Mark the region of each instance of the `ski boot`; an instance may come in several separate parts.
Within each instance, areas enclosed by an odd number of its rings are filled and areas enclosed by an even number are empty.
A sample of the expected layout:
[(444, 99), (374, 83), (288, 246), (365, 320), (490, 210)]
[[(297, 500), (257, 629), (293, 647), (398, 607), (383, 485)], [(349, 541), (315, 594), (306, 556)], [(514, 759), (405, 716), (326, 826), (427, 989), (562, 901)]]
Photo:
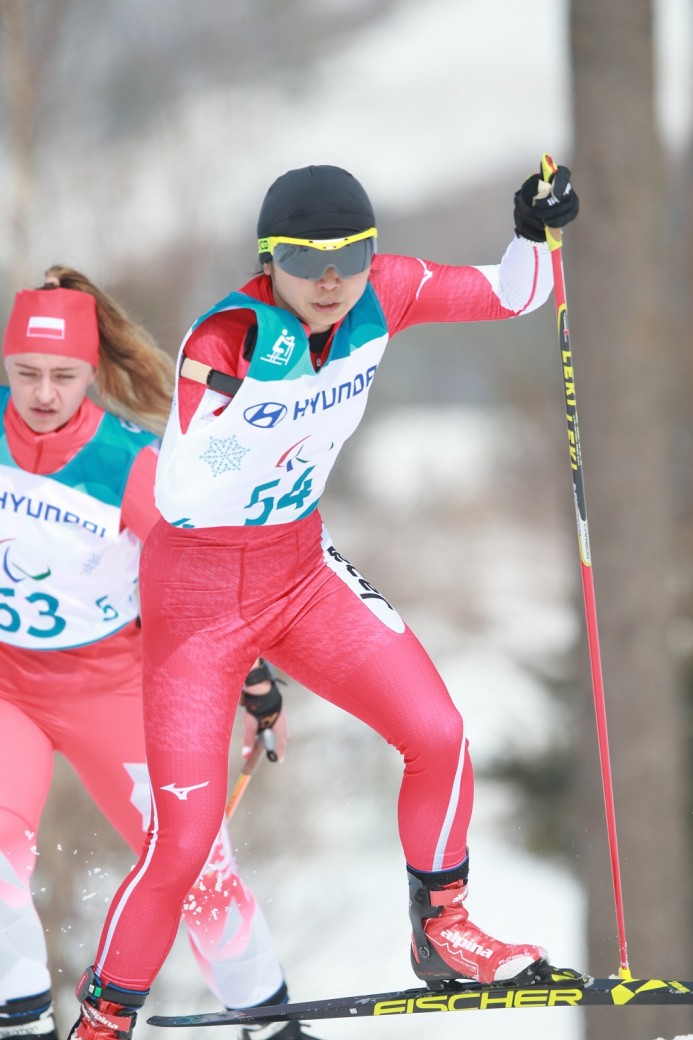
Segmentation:
[(58, 1040), (54, 1019), (51, 992), (46, 991), (29, 998), (13, 999), (0, 1004), (0, 1040), (21, 1040), (34, 1037), (44, 1040)]
[[(68, 1040), (132, 1040), (133, 1032), (137, 1017), (137, 1012), (143, 1005), (148, 993), (124, 990), (116, 986), (101, 985), (92, 968), (88, 968), (77, 986), (76, 994), (81, 1003), (80, 1017), (70, 1031)], [(124, 997), (128, 998), (128, 1004), (121, 1003)]]
[(467, 894), (468, 858), (460, 868), (443, 874), (417, 876), (409, 871), (410, 917), (413, 930), (411, 960), (414, 973), (432, 989), (443, 989), (446, 983), (454, 979), (469, 980), (484, 985), (509, 981), (529, 984), (544, 976), (550, 970), (546, 950), (539, 946), (509, 944), (493, 938), (472, 923), (463, 904)]
[[(311, 1037), (302, 1030), (306, 1028), (301, 1022), (291, 1020), (282, 1022), (270, 1022), (242, 1027), (237, 1040), (318, 1040), (318, 1037)], [(281, 987), (271, 996), (256, 1007), (264, 1007), (284, 1004), (288, 1002), (288, 991), (286, 983), (282, 982)], [(252, 1011), (253, 1007), (244, 1010)]]
[(242, 1028), (238, 1040), (318, 1040), (318, 1037), (309, 1037), (309, 1033), (302, 1031), (307, 1027), (302, 1023), (292, 1020), (287, 1022), (270, 1022), (265, 1025), (250, 1025)]

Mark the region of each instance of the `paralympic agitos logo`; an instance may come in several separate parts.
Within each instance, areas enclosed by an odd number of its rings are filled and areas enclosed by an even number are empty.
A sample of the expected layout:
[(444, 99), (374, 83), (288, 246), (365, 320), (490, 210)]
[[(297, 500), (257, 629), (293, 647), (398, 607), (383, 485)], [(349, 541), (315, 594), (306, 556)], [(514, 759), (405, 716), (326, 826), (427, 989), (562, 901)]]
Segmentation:
[[(15, 561), (10, 559), (10, 555), (11, 545), (6, 544), (2, 556), (2, 570), (9, 579), (16, 584), (28, 579), (36, 581), (41, 581), (51, 576), (51, 569), (49, 564), (35, 572), (27, 570)], [(12, 538), (0, 540), (0, 544), (11, 543), (16, 540)]]

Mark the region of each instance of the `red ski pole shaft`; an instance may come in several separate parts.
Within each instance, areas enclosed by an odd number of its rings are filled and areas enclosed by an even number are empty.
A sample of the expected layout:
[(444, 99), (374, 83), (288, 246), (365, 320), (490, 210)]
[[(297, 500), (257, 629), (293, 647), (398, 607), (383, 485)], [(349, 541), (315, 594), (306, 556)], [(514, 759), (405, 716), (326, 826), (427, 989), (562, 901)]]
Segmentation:
[[(562, 234), (560, 230), (546, 227), (546, 238), (551, 254), (559, 344), (563, 374), (563, 382), (572, 474), (589, 654), (596, 720), (599, 753), (616, 913), (620, 956), (620, 975), (625, 978), (631, 978), (628, 960), (611, 766), (595, 597), (577, 409), (573, 360), (569, 335), (569, 327), (562, 253)], [(549, 190), (549, 181), (557, 166), (546, 152), (542, 158), (542, 178)]]

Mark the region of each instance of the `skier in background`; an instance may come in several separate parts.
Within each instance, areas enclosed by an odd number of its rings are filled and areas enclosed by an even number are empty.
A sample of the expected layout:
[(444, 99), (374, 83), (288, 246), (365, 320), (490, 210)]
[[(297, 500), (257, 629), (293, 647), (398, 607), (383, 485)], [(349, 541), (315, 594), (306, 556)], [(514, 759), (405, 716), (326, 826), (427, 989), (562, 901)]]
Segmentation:
[[(286, 172), (271, 185), (262, 204), (257, 227), (260, 274), (207, 311), (186, 335), (179, 355), (177, 391), (157, 467), (156, 500), (163, 517), (153, 529), (142, 554), (141, 581), (144, 652), (144, 710), (155, 819), (146, 848), (112, 902), (94, 962), (77, 987), (82, 1012), (72, 1034), (82, 1040), (128, 1040), (148, 992), (171, 947), (181, 903), (203, 862), (224, 810), (228, 748), (235, 710), (229, 691), (239, 687), (255, 656), (267, 656), (297, 681), (370, 725), (399, 750), (405, 763), (397, 817), (409, 876), (413, 970), (433, 988), (453, 979), (534, 981), (550, 969), (541, 946), (495, 940), (470, 920), (465, 903), (469, 865), (467, 833), (473, 802), (473, 777), (463, 722), (427, 653), (392, 606), (334, 547), (318, 512), (319, 497), (342, 445), (361, 420), (370, 387), (390, 336), (417, 323), (508, 319), (530, 312), (547, 300), (553, 283), (545, 226), (561, 227), (576, 217), (579, 206), (566, 167), (556, 167), (548, 197), (541, 197), (539, 174), (529, 178), (515, 195), (515, 235), (498, 266), (443, 266), (424, 259), (376, 253), (376, 220), (369, 197), (354, 176), (335, 166), (311, 166)], [(378, 897), (362, 876), (359, 885), (365, 943), (379, 942)], [(184, 803), (167, 791), (172, 781), (192, 791)], [(305, 892), (306, 914), (320, 913)]]
[[(54, 266), (41, 289), (18, 292), (5, 332), (3, 352), (10, 387), (0, 387), (0, 830), (0, 1040), (57, 1040), (45, 941), (30, 889), (40, 817), (49, 791), (54, 750), (64, 755), (97, 805), (137, 855), (152, 814), (142, 718), (142, 640), (136, 591), (141, 544), (159, 517), (152, 494), (159, 439), (129, 420), (162, 429), (170, 408), (174, 363), (108, 296), (75, 270)], [(194, 954), (208, 987), (227, 1008), (287, 1000), (286, 986), (263, 914), (237, 870), (224, 825), (210, 839), (203, 869), (183, 901), (182, 914)], [(277, 756), (282, 758), (286, 747), (286, 724), (279, 691), (266, 663), (257, 659), (244, 682), (244, 744), (248, 749), (264, 727), (275, 727)], [(305, 1036), (297, 1022), (271, 1033), (289, 1040)], [(104, 411), (85, 395), (93, 383), (114, 412)], [(170, 789), (183, 806), (190, 793), (184, 784)]]

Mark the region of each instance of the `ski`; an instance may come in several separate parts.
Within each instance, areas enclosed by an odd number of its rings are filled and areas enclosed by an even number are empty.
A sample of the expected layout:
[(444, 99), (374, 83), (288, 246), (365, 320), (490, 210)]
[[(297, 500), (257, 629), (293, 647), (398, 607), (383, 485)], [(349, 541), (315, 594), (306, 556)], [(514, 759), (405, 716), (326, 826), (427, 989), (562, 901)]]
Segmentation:
[(653, 979), (600, 978), (582, 975), (570, 969), (555, 970), (547, 978), (528, 984), (504, 984), (478, 985), (474, 983), (452, 982), (439, 990), (419, 988), (260, 1007), (242, 1011), (232, 1010), (208, 1013), (170, 1016), (154, 1015), (147, 1020), (151, 1025), (163, 1027), (188, 1027), (239, 1024), (262, 1024), (270, 1021), (311, 1020), (337, 1018), (371, 1017), (408, 1014), (518, 1008), (607, 1006), (619, 1007), (649, 1004), (693, 1004), (693, 981), (676, 981)]

